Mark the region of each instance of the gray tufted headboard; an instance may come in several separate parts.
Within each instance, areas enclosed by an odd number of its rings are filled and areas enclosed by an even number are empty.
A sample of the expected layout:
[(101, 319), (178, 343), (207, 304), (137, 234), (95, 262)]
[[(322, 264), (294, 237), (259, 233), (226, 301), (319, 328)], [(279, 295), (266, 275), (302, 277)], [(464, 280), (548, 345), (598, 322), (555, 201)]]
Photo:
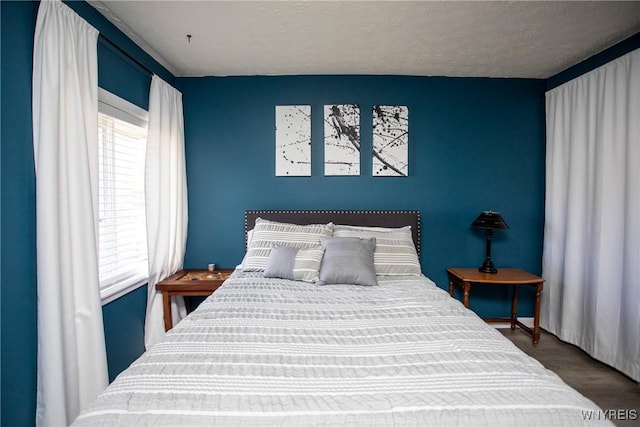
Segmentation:
[(273, 221), (284, 222), (302, 225), (332, 222), (336, 224), (363, 226), (396, 228), (410, 225), (414, 242), (418, 256), (420, 255), (420, 211), (406, 211), (400, 210), (396, 211), (378, 210), (363, 211), (335, 210), (251, 210), (245, 212), (245, 233), (254, 228), (255, 221), (258, 217)]

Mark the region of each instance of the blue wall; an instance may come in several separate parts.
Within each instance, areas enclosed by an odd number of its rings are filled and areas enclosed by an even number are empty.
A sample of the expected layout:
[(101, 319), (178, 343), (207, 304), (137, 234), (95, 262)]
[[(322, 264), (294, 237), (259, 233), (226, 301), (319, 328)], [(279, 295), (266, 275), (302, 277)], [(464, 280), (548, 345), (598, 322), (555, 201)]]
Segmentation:
[[(1, 223), (2, 242), (1, 273), (2, 377), (1, 424), (7, 426), (30, 426), (35, 420), (37, 331), (36, 326), (35, 174), (34, 170), (31, 109), (32, 50), (38, 2), (5, 2), (1, 3), (2, 106), (1, 187), (2, 192)], [(106, 345), (110, 380), (115, 377), (144, 351), (144, 320), (146, 304), (146, 285), (103, 307)], [(99, 85), (141, 107), (147, 109), (150, 79), (148, 72), (107, 43), (100, 37), (98, 47)], [(174, 77), (122, 34), (90, 6), (82, 1), (68, 4), (120, 47), (170, 83), (174, 83)]]
[[(441, 286), (446, 287), (446, 266), (480, 266), (484, 253), (484, 237), (469, 226), (481, 210), (492, 209), (502, 212), (511, 229), (495, 235), (493, 254), (497, 266), (522, 268), (540, 274), (544, 205), (544, 80), (508, 79), (367, 76), (290, 76), (272, 77), (177, 78), (177, 86), (183, 93), (189, 199), (189, 229), (185, 266), (202, 267), (210, 261), (229, 268), (239, 263), (243, 254), (243, 211), (250, 209), (416, 209), (422, 211), (422, 264), (424, 272)], [(371, 151), (371, 111), (374, 104), (408, 105), (409, 109), (409, 178), (371, 177), (371, 155), (362, 155), (362, 175), (355, 177), (323, 177), (323, 104), (354, 103), (361, 107), (361, 141), (364, 154)], [(287, 104), (308, 104), (312, 106), (312, 177), (274, 177), (274, 106)], [(482, 289), (474, 290), (471, 306), (482, 315), (507, 315), (511, 302), (507, 295), (487, 295)], [(523, 302), (521, 309), (523, 316), (532, 314), (531, 305)]]
[(2, 113), (1, 120), (1, 187), (2, 204), (1, 209), (2, 263), (1, 276), (1, 315), (2, 319), (1, 378), (2, 395), (1, 408), (1, 421), (3, 426), (27, 426), (32, 424), (35, 417), (36, 371), (36, 260), (35, 231), (35, 176), (33, 159), (31, 97), (31, 79), (33, 36), (37, 4), (29, 2), (0, 2), (1, 11), (1, 51), (2, 59), (1, 92)]

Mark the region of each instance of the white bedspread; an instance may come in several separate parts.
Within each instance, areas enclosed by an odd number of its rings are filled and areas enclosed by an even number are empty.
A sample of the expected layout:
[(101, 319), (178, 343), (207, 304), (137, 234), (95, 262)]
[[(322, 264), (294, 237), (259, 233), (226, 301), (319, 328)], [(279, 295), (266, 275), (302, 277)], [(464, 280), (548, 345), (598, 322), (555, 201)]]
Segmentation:
[(584, 421), (585, 415), (600, 408), (561, 381), (556, 375), (519, 350), (507, 339), (426, 278), (386, 278), (376, 287), (340, 285), (320, 286), (307, 283), (264, 278), (258, 273), (238, 273), (167, 334), (166, 338), (134, 363), (76, 420), (75, 425), (207, 425), (259, 425), (444, 426), (509, 426), (602, 425), (605, 421)]

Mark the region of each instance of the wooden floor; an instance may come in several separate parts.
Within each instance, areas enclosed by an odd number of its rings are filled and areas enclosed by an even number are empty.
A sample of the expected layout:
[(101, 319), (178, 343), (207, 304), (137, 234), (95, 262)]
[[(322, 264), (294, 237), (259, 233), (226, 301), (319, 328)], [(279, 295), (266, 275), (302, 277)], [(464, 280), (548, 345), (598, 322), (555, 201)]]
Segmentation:
[[(531, 337), (522, 330), (498, 329), (508, 338), (523, 351), (537, 360), (560, 377), (569, 385), (594, 402), (604, 410), (614, 409), (619, 410), (635, 410), (637, 415), (635, 420), (611, 420), (618, 426), (640, 426), (640, 384), (614, 369), (594, 359), (577, 347), (561, 341), (553, 335), (543, 330), (538, 347), (532, 346)], [(625, 416), (628, 412), (622, 411), (621, 416)]]

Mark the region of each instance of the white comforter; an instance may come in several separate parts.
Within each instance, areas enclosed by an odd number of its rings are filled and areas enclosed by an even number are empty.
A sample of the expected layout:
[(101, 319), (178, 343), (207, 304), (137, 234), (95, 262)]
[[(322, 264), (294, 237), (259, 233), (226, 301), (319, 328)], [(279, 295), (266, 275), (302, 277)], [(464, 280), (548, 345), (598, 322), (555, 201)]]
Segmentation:
[(76, 420), (75, 425), (226, 425), (287, 425), (296, 426), (319, 425), (385, 426), (396, 425), (442, 426), (599, 425), (597, 421), (584, 421), (585, 416), (600, 409), (534, 360), (424, 277), (381, 279), (378, 287), (339, 285), (319, 286), (302, 282), (262, 278), (259, 273), (238, 273), (167, 334), (166, 339), (147, 352), (109, 386), (105, 392)]

